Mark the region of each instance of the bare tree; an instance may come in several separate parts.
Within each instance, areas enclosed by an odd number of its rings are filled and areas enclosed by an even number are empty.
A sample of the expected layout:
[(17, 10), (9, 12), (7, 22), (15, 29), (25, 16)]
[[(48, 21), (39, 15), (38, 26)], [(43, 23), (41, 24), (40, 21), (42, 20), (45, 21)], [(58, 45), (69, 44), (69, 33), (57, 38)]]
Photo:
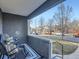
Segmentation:
[(77, 19), (78, 20), (74, 20), (69, 24), (71, 25), (69, 25), (71, 30), (73, 30), (73, 32), (79, 32), (79, 20)]
[(33, 27), (34, 31), (35, 35), (37, 32), (37, 21), (38, 20), (34, 19), (30, 22), (33, 24), (34, 24), (34, 29)]
[(48, 27), (50, 36), (51, 35), (53, 30), (53, 26), (54, 20), (53, 19), (49, 19), (48, 22)]
[(39, 20), (39, 22), (40, 34), (42, 34), (44, 27), (44, 18), (42, 16)]
[(62, 5), (61, 3), (57, 10), (57, 14), (56, 12), (53, 17), (54, 17), (54, 18), (58, 23), (60, 29), (63, 34), (64, 32), (67, 33), (68, 31), (68, 23), (71, 18), (72, 11), (72, 7), (66, 6), (62, 3)]

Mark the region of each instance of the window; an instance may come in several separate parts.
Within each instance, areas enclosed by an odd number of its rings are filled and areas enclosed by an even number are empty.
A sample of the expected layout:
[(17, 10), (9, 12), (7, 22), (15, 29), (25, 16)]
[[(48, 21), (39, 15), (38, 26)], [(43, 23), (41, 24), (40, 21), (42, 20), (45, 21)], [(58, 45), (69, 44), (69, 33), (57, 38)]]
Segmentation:
[(78, 4), (79, 6), (79, 1), (77, 0), (66, 0), (65, 2), (60, 4), (55, 7), (54, 7), (47, 11), (34, 18), (30, 20), (30, 34), (33, 35), (38, 35), (36, 36), (42, 35), (40, 36), (48, 38), (52, 38), (50, 39), (55, 41), (51, 44), (53, 45), (52, 51), (54, 51), (51, 53), (56, 55), (52, 57), (54, 58), (58, 57), (56, 58), (71, 59), (79, 59), (79, 55), (78, 52), (79, 54), (78, 50), (79, 51), (78, 47), (79, 49), (78, 43), (79, 45), (79, 9)]

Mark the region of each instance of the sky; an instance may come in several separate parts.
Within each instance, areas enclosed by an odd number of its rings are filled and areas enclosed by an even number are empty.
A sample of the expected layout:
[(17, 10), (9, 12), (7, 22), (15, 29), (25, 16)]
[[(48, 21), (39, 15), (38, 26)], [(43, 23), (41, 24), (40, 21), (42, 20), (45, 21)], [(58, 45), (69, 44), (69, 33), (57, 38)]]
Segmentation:
[[(40, 17), (43, 17), (45, 20), (46, 22), (47, 20), (52, 18), (54, 14), (57, 10), (58, 5), (54, 7), (53, 7), (47, 11), (37, 16), (32, 19), (33, 23), (32, 22), (31, 27), (35, 27), (37, 25), (38, 27), (39, 24), (37, 22), (39, 21)], [(72, 15), (72, 19), (79, 19), (79, 0), (67, 0), (65, 1), (64, 2), (64, 3), (67, 7), (67, 5), (71, 7), (72, 7), (72, 12), (73, 10)], [(36, 21), (36, 24), (35, 23)]]

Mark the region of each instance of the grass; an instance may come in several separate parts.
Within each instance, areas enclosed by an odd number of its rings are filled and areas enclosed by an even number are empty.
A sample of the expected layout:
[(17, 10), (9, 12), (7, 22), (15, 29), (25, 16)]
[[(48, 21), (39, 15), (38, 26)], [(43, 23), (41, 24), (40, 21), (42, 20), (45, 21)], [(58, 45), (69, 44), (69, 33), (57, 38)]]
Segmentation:
[(62, 52), (62, 44), (63, 46), (63, 54), (66, 55), (73, 53), (75, 50), (76, 52), (76, 48), (77, 49), (79, 44), (78, 43), (74, 43), (66, 41), (62, 41), (62, 40), (59, 41), (60, 40), (56, 41), (52, 43), (53, 45), (53, 53), (56, 54), (60, 54), (61, 56)]

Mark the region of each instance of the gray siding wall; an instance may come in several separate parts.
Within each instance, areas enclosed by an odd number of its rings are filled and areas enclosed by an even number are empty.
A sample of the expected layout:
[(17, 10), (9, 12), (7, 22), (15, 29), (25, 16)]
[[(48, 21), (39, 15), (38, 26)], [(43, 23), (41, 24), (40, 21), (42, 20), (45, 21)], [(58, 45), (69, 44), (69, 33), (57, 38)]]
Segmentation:
[(0, 34), (2, 34), (2, 14), (0, 9)]
[(20, 34), (16, 36), (20, 39), (19, 41), (20, 43), (25, 42), (27, 41), (25, 41), (27, 34), (27, 21), (25, 17), (20, 16), (6, 13), (3, 13), (3, 32), (4, 34), (8, 34), (12, 36), (15, 36), (15, 33), (18, 32)]
[(29, 46), (33, 48), (36, 52), (42, 56), (42, 58), (40, 59), (50, 59), (50, 42), (41, 38), (34, 37), (32, 36), (28, 36), (28, 40), (27, 41), (29, 42), (27, 42)]

